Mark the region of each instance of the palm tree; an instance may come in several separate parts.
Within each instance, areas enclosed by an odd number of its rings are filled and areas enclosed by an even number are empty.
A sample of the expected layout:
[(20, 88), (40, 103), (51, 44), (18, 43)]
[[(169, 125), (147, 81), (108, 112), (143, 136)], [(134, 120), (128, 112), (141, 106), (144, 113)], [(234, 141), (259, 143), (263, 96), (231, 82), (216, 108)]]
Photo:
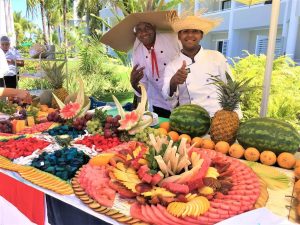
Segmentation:
[(80, 0), (77, 7), (77, 11), (78, 17), (83, 18), (81, 17), (85, 16), (86, 28), (86, 34), (89, 35), (92, 33), (92, 34), (96, 34), (95, 30), (101, 28), (101, 26), (95, 18), (91, 18), (91, 16), (89, 15), (93, 14), (98, 15), (100, 10), (102, 9), (102, 5), (101, 1), (97, 0)]
[(26, 32), (30, 32), (34, 25), (29, 21), (26, 19), (22, 17), (21, 12), (14, 12), (13, 14), (14, 22), (14, 26), (16, 35), (16, 39), (17, 45), (24, 39), (24, 35)]
[(43, 0), (26, 0), (27, 9), (27, 13), (31, 13), (33, 17), (33, 15), (37, 12), (36, 11), (39, 6), (40, 10), (42, 19), (42, 24), (43, 34), (44, 44), (47, 45), (49, 44), (49, 38), (46, 27), (46, 20), (47, 20), (46, 16), (45, 5), (45, 1)]

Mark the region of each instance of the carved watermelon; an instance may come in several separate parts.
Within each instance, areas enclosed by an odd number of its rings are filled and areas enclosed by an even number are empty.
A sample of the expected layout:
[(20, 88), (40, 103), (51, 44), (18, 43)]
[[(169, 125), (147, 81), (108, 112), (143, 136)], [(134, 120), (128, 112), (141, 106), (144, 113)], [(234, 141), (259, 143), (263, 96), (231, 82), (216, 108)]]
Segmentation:
[(78, 103), (73, 103), (71, 102), (67, 104), (60, 110), (60, 116), (64, 119), (71, 119), (75, 117), (80, 111), (81, 109), (81, 105)]
[(140, 117), (136, 112), (137, 111), (131, 111), (133, 112), (126, 113), (124, 118), (120, 120), (119, 119), (120, 127), (117, 129), (122, 130), (129, 130), (135, 126), (139, 121)]

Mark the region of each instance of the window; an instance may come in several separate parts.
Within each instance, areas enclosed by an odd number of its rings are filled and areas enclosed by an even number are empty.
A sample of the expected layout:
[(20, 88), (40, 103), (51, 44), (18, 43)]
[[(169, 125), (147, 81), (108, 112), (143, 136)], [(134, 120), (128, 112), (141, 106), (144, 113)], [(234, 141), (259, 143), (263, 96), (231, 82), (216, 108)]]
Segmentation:
[[(263, 54), (267, 54), (268, 41), (268, 37), (266, 36), (258, 35), (256, 41), (256, 45), (255, 54), (258, 55)], [(283, 43), (283, 39), (284, 38), (280, 37), (276, 39), (275, 52), (275, 56), (278, 56), (282, 54)]]
[(221, 3), (221, 10), (224, 10), (232, 8), (231, 7), (231, 0), (223, 0)]
[(226, 56), (227, 52), (228, 40), (218, 40), (216, 43), (217, 47), (216, 45), (216, 50), (220, 52), (224, 55)]

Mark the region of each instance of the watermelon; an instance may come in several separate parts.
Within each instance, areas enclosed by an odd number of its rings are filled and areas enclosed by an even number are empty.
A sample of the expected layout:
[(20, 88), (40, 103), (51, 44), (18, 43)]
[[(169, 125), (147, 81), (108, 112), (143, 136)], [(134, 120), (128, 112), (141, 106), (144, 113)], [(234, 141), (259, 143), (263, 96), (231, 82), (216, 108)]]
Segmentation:
[(300, 136), (297, 130), (290, 124), (286, 122), (271, 118), (253, 118), (241, 124), (241, 125), (238, 131), (237, 138), (238, 142), (245, 148), (250, 147), (255, 147), (261, 152), (265, 150), (269, 150), (273, 151), (277, 155), (283, 152), (287, 152), (294, 153), (298, 150), (300, 142)]
[(178, 131), (176, 132), (188, 134), (193, 137), (205, 135), (208, 131), (210, 127), (211, 120), (209, 114), (205, 109), (200, 106), (193, 104), (186, 104), (188, 105), (183, 105), (178, 107), (173, 110), (170, 116), (170, 124), (171, 130)]

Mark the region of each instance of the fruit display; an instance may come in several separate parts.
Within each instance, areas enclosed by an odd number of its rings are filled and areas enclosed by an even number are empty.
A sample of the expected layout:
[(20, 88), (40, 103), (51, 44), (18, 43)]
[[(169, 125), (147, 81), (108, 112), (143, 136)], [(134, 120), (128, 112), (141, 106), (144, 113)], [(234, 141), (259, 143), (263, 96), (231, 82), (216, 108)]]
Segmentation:
[(153, 117), (151, 113), (146, 111), (147, 95), (147, 94), (146, 90), (144, 86), (140, 84), (141, 92), (141, 101), (138, 105), (136, 109), (130, 112), (125, 112), (117, 98), (114, 96), (112, 96), (118, 111), (119, 115), (119, 121), (118, 121), (120, 125), (118, 128), (118, 130), (124, 131), (128, 132), (129, 135), (133, 135), (139, 132), (145, 128), (149, 126), (150, 126), (153, 121)]
[(288, 188), (290, 185), (290, 180), (288, 176), (272, 167), (258, 163), (254, 162), (244, 162), (265, 182), (265, 183), (268, 187), (269, 188), (275, 190), (280, 190)]
[(242, 123), (238, 131), (237, 138), (238, 142), (245, 148), (250, 147), (255, 147), (261, 152), (267, 149), (271, 150), (277, 155), (283, 152), (295, 153), (298, 149), (300, 142), (300, 135), (294, 127), (288, 123), (281, 121), (277, 119), (269, 118), (254, 118), (246, 121), (247, 122)]
[(201, 136), (207, 133), (210, 127), (210, 117), (207, 111), (203, 108), (197, 105), (191, 104), (187, 104), (189, 105), (183, 105), (178, 107), (173, 110), (170, 116), (170, 126), (171, 130), (191, 135), (193, 137), (197, 136)]
[[(45, 77), (52, 87), (53, 91), (53, 95), (54, 93), (58, 98), (59, 99), (64, 102), (68, 94), (67, 90), (63, 87), (64, 80), (66, 79), (66, 74), (63, 72), (65, 63), (62, 63), (58, 65), (56, 62), (50, 62), (42, 64), (42, 68), (45, 73)], [(58, 105), (54, 98), (52, 100), (51, 104), (53, 108), (58, 108)]]
[(18, 158), (22, 156), (26, 156), (30, 155), (35, 151), (38, 149), (43, 149), (49, 145), (50, 143), (46, 141), (38, 139), (33, 137), (28, 137), (30, 138), (26, 138), (16, 139), (18, 140), (11, 139), (6, 142), (0, 142), (0, 155), (10, 159), (14, 159)]
[[(73, 182), (84, 190), (87, 198), (87, 204), (97, 204), (109, 207), (108, 210), (119, 211), (112, 202), (113, 193), (111, 189), (130, 202), (136, 202), (131, 205), (130, 212), (131, 217), (147, 223), (161, 224), (163, 220), (165, 224), (188, 224), (212, 224), (254, 208), (256, 203), (260, 196), (261, 184), (259, 179), (251, 169), (239, 161), (212, 150), (207, 149), (187, 148), (187, 140), (183, 138), (178, 145), (174, 145), (172, 140), (168, 141), (167, 137), (156, 137), (150, 134), (151, 147), (147, 148), (139, 146), (104, 157), (97, 156), (100, 162), (98, 167), (96, 159), (92, 165), (87, 165), (82, 168)], [(110, 178), (107, 186), (102, 182), (89, 182), (86, 173), (101, 173), (97, 176), (101, 180), (109, 179), (103, 174), (108, 174)], [(94, 185), (94, 194), (90, 189), (90, 185)], [(258, 204), (266, 200), (264, 195)], [(98, 202), (96, 198), (101, 198)]]
[(55, 110), (57, 111), (52, 112), (47, 115), (47, 120), (51, 122), (64, 123), (65, 123), (65, 120), (61, 118), (63, 117), (60, 116), (59, 110)]
[(0, 100), (0, 112), (8, 115), (13, 115), (16, 111), (16, 107), (12, 104), (11, 103)]
[(63, 126), (58, 126), (53, 128), (46, 131), (45, 132), (52, 136), (64, 135), (68, 135), (72, 137), (72, 139), (74, 139), (81, 135), (85, 134), (84, 131), (75, 129), (74, 127), (66, 125), (61, 125)]
[(49, 173), (46, 173), (39, 170), (33, 167), (26, 166), (28, 167), (23, 167), (18, 171), (21, 176), (22, 177), (27, 180), (37, 185), (63, 195), (68, 195), (73, 194), (73, 192), (72, 188), (69, 183), (68, 183)]
[(64, 148), (53, 153), (51, 153), (43, 152), (39, 157), (32, 160), (32, 162), (31, 166), (32, 166), (41, 170), (52, 174), (64, 180), (68, 180), (72, 178), (80, 167), (88, 162), (89, 158), (89, 157), (82, 152), (77, 150), (77, 149), (72, 147), (70, 148)]
[(75, 144), (79, 144), (84, 145), (90, 148), (95, 148), (95, 150), (100, 152), (105, 151), (116, 146), (120, 145), (121, 142), (120, 142), (119, 138), (116, 137), (106, 138), (104, 136), (97, 134), (96, 135), (90, 136), (86, 136), (82, 139), (75, 141)]
[(0, 121), (0, 132), (3, 133), (12, 133), (12, 124), (10, 120), (6, 120), (4, 121)]
[(221, 79), (217, 77), (213, 77), (210, 79), (214, 82), (211, 84), (216, 86), (218, 91), (218, 97), (219, 103), (222, 109), (216, 112), (213, 116), (210, 129), (210, 133), (211, 139), (215, 142), (221, 141), (225, 141), (232, 145), (235, 142), (237, 133), (239, 126), (239, 118), (238, 114), (234, 110), (238, 110), (241, 95), (246, 91), (251, 90), (248, 86), (251, 79), (247, 79), (240, 81), (234, 81), (226, 71), (226, 77), (227, 82), (225, 82)]
[[(21, 124), (18, 121), (16, 125), (17, 127), (16, 131), (17, 130), (21, 130), (20, 131), (15, 133), (20, 134), (31, 134), (40, 133), (45, 131), (53, 127), (57, 126), (58, 125), (52, 122), (47, 122), (34, 125), (35, 126), (25, 128), (25, 121)], [(22, 127), (22, 128), (17, 128), (21, 125)], [(24, 129), (23, 127), (24, 126)]]

